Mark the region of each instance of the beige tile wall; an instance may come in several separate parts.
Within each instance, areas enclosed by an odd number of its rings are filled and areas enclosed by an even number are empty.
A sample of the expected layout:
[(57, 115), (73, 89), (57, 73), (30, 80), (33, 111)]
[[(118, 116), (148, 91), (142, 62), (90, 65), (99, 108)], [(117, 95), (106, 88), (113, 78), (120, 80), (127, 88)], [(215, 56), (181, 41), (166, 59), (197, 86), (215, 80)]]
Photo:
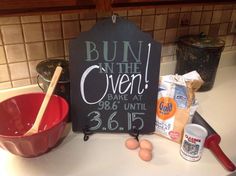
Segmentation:
[[(35, 69), (37, 64), (45, 59), (58, 58), (69, 59), (68, 46), (69, 40), (80, 34), (80, 32), (88, 30), (99, 20), (106, 17), (110, 17), (113, 12), (107, 12), (97, 13), (92, 11), (90, 12), (85, 12), (69, 14), (40, 15), (28, 16), (0, 17), (0, 89), (3, 89), (27, 85), (35, 83), (37, 74)], [(119, 15), (132, 21), (140, 27), (142, 31), (149, 33), (155, 40), (163, 43), (162, 52), (162, 62), (168, 62), (176, 59), (176, 47), (175, 42), (179, 36), (190, 34), (198, 34), (202, 32), (215, 37), (219, 37), (226, 42), (225, 51), (236, 50), (236, 36), (230, 32), (232, 22), (236, 20), (236, 4), (231, 4), (227, 5), (216, 5), (194, 6), (186, 6), (180, 7), (176, 6), (172, 6), (168, 8), (144, 9), (125, 10), (115, 11)]]

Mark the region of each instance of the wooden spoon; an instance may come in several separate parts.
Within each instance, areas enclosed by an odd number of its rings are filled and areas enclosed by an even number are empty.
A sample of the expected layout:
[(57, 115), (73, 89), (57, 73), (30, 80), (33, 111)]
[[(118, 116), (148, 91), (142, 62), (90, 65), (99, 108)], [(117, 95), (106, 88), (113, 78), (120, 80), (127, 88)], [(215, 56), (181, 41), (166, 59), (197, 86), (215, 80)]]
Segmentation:
[(62, 71), (62, 67), (61, 66), (57, 66), (52, 78), (49, 86), (47, 91), (40, 108), (35, 121), (32, 127), (24, 134), (25, 136), (33, 134), (38, 132), (39, 126), (41, 122), (41, 120), (47, 107), (49, 101), (54, 90), (56, 86)]

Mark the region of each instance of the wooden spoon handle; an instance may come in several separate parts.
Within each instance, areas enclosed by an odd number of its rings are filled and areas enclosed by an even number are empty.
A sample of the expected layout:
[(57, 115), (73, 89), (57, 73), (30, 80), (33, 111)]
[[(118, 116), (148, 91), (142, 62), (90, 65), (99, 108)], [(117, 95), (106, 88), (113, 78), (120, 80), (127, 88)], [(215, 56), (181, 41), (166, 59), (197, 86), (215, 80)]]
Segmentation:
[(37, 133), (38, 131), (39, 126), (45, 111), (47, 107), (49, 101), (54, 90), (56, 86), (62, 71), (62, 67), (61, 66), (57, 66), (52, 78), (49, 86), (47, 91), (40, 108), (35, 121), (33, 125), (30, 130), (29, 130), (24, 134), (26, 135), (30, 135), (34, 133)]

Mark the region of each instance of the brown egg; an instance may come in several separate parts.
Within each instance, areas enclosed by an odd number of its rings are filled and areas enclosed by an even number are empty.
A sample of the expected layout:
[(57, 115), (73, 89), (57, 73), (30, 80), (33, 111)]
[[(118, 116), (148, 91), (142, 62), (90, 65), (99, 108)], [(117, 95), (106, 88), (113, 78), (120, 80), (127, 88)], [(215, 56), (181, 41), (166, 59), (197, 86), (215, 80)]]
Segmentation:
[(140, 148), (142, 149), (146, 149), (151, 151), (153, 149), (153, 145), (152, 144), (149, 140), (143, 139), (141, 140), (140, 141)]
[(146, 149), (142, 149), (142, 147), (139, 152), (139, 156), (142, 160), (146, 161), (150, 161), (152, 158), (152, 154), (151, 150)]
[(125, 145), (128, 149), (133, 150), (137, 149), (139, 146), (139, 142), (137, 140), (133, 138), (130, 138), (125, 141)]

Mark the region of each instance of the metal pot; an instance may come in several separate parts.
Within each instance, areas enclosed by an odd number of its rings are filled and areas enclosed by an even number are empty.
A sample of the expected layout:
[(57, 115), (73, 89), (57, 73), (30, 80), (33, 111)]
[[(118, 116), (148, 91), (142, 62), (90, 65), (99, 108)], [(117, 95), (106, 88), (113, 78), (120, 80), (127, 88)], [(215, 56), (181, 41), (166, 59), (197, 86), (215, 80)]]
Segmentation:
[[(46, 92), (48, 88), (54, 72), (57, 66), (60, 65), (63, 69), (60, 78), (54, 91), (54, 94), (58, 95), (66, 99), (69, 105), (70, 103), (70, 88), (69, 69), (69, 63), (67, 60), (59, 59), (48, 59), (50, 60), (45, 60), (36, 65), (36, 70), (38, 74), (37, 79), (38, 86), (45, 92)], [(41, 82), (42, 82), (42, 86), (38, 83)]]
[(199, 90), (200, 91), (205, 91), (209, 90), (213, 87), (218, 66), (222, 50), (223, 50), (225, 43), (225, 42), (219, 39), (215, 38), (209, 37), (202, 33), (199, 35), (192, 35), (180, 37), (177, 43), (177, 60), (176, 73), (181, 75), (191, 71), (196, 70), (204, 81), (204, 83)]

